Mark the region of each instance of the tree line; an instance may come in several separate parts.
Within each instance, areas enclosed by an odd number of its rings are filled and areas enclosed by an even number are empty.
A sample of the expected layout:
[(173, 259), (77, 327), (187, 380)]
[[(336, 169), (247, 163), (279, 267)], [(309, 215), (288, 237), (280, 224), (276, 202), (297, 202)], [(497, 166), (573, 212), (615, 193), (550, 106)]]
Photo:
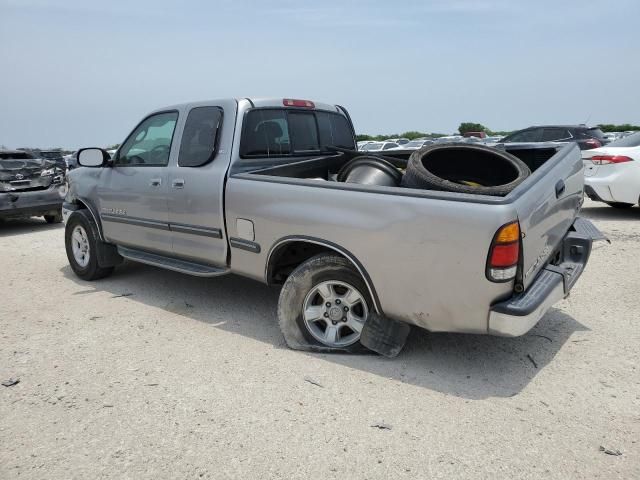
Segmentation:
[[(390, 138), (406, 138), (410, 140), (421, 138), (436, 138), (448, 135), (443, 133), (432, 133), (416, 131), (406, 131), (408, 132), (379, 135), (357, 134), (357, 141), (378, 141)], [(469, 132), (483, 132), (491, 136), (505, 136), (513, 132), (511, 131), (494, 131), (479, 123), (471, 122), (462, 122), (458, 128), (459, 135), (463, 135)], [(601, 124), (597, 126), (604, 132), (640, 131), (640, 125), (624, 124)]]

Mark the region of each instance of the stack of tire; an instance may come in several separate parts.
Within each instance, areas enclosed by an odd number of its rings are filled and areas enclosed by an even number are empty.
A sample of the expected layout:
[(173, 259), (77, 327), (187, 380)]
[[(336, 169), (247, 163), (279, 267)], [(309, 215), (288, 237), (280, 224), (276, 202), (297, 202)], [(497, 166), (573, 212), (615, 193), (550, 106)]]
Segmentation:
[(432, 145), (414, 152), (409, 159), (406, 171), (400, 186), (408, 188), (497, 196), (505, 196), (526, 179), (531, 173), (529, 167), (518, 158), (504, 151), (481, 145), (475, 145), (459, 143)]

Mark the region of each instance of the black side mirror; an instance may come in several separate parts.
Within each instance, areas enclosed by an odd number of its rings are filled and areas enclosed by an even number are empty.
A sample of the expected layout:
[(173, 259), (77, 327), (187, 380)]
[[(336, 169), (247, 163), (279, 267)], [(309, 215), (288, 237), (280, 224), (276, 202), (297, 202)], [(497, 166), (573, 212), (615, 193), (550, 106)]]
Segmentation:
[(80, 166), (89, 167), (102, 167), (109, 161), (111, 157), (105, 150), (98, 148), (85, 148), (79, 150), (76, 155), (76, 158)]

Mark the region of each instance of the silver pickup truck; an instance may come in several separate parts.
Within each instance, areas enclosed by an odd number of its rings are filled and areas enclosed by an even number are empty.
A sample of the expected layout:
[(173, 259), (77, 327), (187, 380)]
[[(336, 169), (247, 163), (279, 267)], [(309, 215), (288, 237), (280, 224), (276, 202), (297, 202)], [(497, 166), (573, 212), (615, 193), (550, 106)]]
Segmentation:
[[(290, 347), (329, 351), (362, 350), (363, 333), (372, 317), (437, 331), (519, 336), (530, 330), (553, 304), (567, 295), (586, 265), (593, 240), (602, 236), (593, 225), (578, 216), (583, 200), (583, 168), (579, 149), (574, 145), (546, 148), (520, 146), (512, 152), (530, 167), (532, 174), (505, 196), (491, 196), (336, 181), (336, 174), (346, 161), (343, 151), (355, 149), (354, 128), (345, 108), (306, 100), (239, 98), (175, 105), (151, 113), (134, 128), (113, 157), (101, 149), (91, 148), (78, 151), (79, 168), (68, 174), (68, 191), (63, 208), (66, 225), (66, 250), (71, 267), (81, 279), (94, 280), (109, 275), (123, 258), (206, 278), (233, 272), (271, 285), (283, 284), (278, 307), (279, 324)], [(406, 159), (398, 154), (399, 172)]]

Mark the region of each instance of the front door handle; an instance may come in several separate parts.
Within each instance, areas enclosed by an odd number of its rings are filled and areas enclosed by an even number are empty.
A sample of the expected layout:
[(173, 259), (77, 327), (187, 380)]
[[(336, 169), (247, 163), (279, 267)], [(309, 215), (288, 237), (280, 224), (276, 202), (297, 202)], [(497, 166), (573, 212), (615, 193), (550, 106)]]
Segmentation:
[(172, 187), (175, 188), (179, 189), (184, 188), (185, 183), (184, 179), (174, 179), (172, 183)]
[(151, 187), (155, 187), (160, 186), (162, 182), (161, 178), (152, 178), (149, 183), (149, 184)]
[(555, 188), (556, 198), (559, 198), (565, 191), (565, 184), (563, 180), (560, 180), (556, 183)]

